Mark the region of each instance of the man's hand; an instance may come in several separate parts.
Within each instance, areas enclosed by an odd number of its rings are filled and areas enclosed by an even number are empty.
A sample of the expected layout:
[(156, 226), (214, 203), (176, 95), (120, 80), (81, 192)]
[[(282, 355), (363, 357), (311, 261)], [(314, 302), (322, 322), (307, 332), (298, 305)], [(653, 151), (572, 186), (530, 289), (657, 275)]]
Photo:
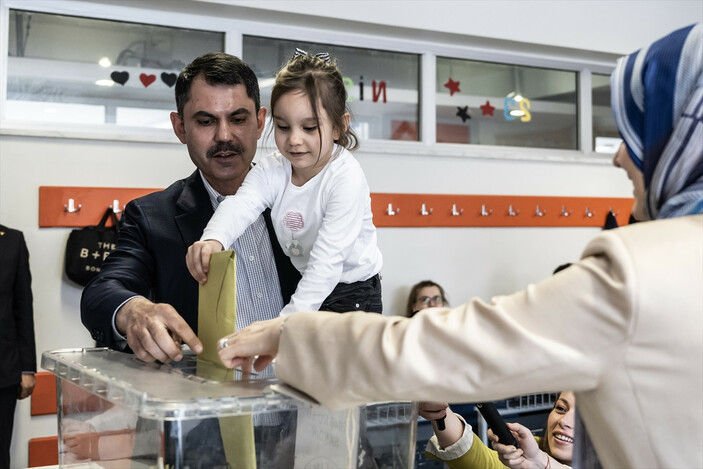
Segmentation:
[(206, 283), (209, 270), (210, 256), (214, 253), (222, 251), (224, 247), (218, 241), (214, 240), (197, 241), (187, 249), (186, 262), (189, 271), (196, 281), (198, 281), (201, 285)]
[(18, 391), (18, 399), (25, 399), (31, 395), (36, 385), (36, 379), (34, 373), (22, 373), (21, 380)]
[(164, 303), (154, 303), (144, 298), (132, 298), (119, 309), (115, 317), (115, 323), (118, 330), (127, 337), (127, 343), (138, 358), (149, 363), (156, 360), (165, 363), (171, 361), (178, 361), (182, 359), (182, 355), (180, 347), (175, 340), (183, 341), (197, 354), (202, 353), (202, 344), (193, 331), (172, 306)]
[(286, 317), (279, 317), (271, 320), (256, 322), (247, 327), (224, 338), (226, 346), (219, 349), (219, 356), (222, 362), (226, 367), (231, 368), (241, 365), (243, 373), (250, 371), (253, 364), (255, 370), (260, 371), (267, 367), (273, 360), (277, 354), (280, 340), (281, 326)]

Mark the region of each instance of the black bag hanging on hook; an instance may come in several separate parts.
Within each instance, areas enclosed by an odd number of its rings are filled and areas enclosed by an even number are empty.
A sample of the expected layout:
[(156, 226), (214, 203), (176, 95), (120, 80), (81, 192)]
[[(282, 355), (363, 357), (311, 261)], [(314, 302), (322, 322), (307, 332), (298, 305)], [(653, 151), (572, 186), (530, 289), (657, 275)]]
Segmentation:
[[(85, 227), (72, 230), (67, 241), (65, 256), (65, 272), (68, 278), (81, 286), (85, 286), (100, 272), (101, 266), (106, 257), (114, 250), (118, 239), (119, 223), (117, 217), (112, 208), (109, 206), (98, 225)], [(112, 226), (105, 226), (108, 218), (112, 219)]]

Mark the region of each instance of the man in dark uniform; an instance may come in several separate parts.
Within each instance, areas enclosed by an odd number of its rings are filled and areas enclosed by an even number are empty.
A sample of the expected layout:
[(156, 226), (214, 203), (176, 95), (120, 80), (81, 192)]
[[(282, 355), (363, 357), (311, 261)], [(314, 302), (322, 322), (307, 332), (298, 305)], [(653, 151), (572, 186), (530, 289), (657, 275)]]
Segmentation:
[(28, 251), (22, 232), (0, 225), (0, 423), (0, 469), (10, 469), (10, 450), (16, 401), (28, 397), (35, 387), (36, 357), (33, 318), (33, 301)]

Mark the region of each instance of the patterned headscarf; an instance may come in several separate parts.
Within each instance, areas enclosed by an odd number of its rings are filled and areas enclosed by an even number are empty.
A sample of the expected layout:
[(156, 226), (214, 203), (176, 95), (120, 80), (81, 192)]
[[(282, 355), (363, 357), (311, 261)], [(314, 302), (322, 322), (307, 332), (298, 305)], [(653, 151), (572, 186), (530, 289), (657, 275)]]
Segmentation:
[(627, 147), (628, 153), (639, 169), (643, 171), (646, 194), (645, 210), (651, 219), (666, 218), (703, 213), (703, 45), (701, 24), (696, 24), (676, 31), (646, 47), (619, 60), (611, 78), (611, 103), (618, 129)]

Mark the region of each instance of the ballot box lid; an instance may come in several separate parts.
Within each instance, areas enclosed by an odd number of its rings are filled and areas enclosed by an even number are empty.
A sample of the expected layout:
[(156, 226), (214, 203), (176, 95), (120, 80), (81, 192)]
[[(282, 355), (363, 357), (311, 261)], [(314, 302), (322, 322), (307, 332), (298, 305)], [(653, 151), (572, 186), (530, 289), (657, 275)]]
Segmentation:
[(143, 417), (163, 419), (192, 419), (291, 410), (299, 404), (296, 400), (272, 390), (271, 385), (277, 383), (270, 372), (243, 377), (241, 371), (224, 369), (215, 364), (199, 361), (196, 355), (185, 349), (183, 360), (165, 364), (157, 362), (145, 363), (132, 354), (115, 351), (107, 348), (78, 348), (47, 351), (42, 354), (41, 367), (56, 375), (59, 394), (64, 386), (76, 386), (101, 398), (130, 409)]

